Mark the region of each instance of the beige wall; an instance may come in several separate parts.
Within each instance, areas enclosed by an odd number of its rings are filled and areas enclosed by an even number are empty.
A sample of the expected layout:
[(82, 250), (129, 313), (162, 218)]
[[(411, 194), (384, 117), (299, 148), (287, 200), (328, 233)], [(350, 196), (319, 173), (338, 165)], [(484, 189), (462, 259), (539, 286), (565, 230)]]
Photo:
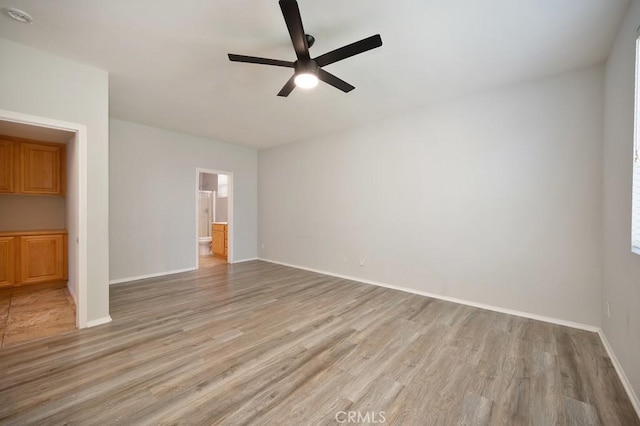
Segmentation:
[(41, 196), (0, 195), (0, 231), (14, 231), (33, 230), (56, 229), (65, 229), (66, 225), (65, 208), (65, 197)]

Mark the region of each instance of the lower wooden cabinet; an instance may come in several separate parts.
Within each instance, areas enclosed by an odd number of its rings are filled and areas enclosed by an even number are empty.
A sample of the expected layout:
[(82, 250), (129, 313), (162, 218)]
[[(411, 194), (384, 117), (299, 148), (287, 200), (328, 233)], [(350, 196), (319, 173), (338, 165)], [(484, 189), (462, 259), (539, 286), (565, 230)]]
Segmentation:
[(217, 223), (212, 223), (212, 251), (215, 256), (227, 259), (228, 243), (228, 228), (227, 224)]
[(15, 282), (15, 243), (16, 237), (0, 237), (0, 287), (14, 286)]
[(66, 281), (68, 277), (68, 258), (67, 235), (66, 231), (34, 231), (21, 233), (17, 232), (0, 234), (0, 287), (13, 286), (62, 281)]
[(53, 235), (25, 236), (20, 237), (20, 283), (24, 284), (48, 282), (61, 281), (67, 279), (67, 263), (66, 259), (67, 245), (67, 235), (55, 234)]

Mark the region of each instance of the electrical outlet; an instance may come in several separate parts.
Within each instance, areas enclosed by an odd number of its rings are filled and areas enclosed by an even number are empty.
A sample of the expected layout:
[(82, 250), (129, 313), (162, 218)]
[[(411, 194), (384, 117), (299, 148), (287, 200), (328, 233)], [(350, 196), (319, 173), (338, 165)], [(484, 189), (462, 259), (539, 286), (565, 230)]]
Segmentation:
[(261, 249), (264, 249), (265, 248), (265, 244), (263, 243), (261, 243)]
[(608, 300), (606, 303), (606, 309), (607, 317), (611, 317), (610, 303)]
[(361, 259), (359, 263), (361, 267), (362, 266), (365, 266), (365, 259)]

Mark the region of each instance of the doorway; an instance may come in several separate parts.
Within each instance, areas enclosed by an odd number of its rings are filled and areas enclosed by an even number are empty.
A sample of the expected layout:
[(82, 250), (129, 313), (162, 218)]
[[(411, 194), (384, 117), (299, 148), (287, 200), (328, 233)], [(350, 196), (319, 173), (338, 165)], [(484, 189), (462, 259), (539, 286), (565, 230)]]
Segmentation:
[(0, 110), (0, 123), (3, 127), (4, 133), (13, 132), (16, 137), (28, 139), (43, 139), (58, 138), (57, 142), (66, 141), (65, 148), (65, 156), (66, 170), (63, 174), (66, 185), (64, 204), (64, 227), (67, 233), (68, 261), (67, 265), (68, 278), (66, 282), (66, 287), (75, 305), (75, 328), (87, 328), (87, 223), (86, 219), (87, 183), (87, 130), (85, 125), (30, 115), (4, 110)]
[(232, 202), (233, 198), (232, 191), (232, 174), (224, 171), (197, 168), (196, 173), (197, 177), (196, 194), (196, 267), (201, 269), (224, 265), (232, 262)]

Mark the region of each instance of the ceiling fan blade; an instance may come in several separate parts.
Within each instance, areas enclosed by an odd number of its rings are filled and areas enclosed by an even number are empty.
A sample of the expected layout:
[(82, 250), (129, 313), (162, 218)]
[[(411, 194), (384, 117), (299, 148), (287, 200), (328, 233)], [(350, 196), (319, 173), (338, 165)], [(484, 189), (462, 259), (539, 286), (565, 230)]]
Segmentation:
[(286, 97), (290, 94), (295, 87), (295, 73), (287, 82), (280, 91), (277, 95), (277, 96)]
[(318, 78), (326, 83), (331, 85), (344, 92), (347, 93), (356, 88), (355, 87), (344, 81), (332, 74), (322, 69), (318, 69)]
[(298, 5), (295, 0), (280, 0), (279, 2), (294, 48), (297, 58), (300, 59), (306, 60), (310, 59), (307, 41)]
[(273, 59), (257, 57), (241, 55), (232, 54), (228, 54), (230, 61), (238, 62), (259, 64), (285, 67), (294, 68), (294, 62)]
[(342, 47), (324, 54), (314, 59), (320, 67), (322, 67), (341, 60), (364, 52), (378, 47), (382, 46), (382, 40), (379, 34), (375, 35)]

